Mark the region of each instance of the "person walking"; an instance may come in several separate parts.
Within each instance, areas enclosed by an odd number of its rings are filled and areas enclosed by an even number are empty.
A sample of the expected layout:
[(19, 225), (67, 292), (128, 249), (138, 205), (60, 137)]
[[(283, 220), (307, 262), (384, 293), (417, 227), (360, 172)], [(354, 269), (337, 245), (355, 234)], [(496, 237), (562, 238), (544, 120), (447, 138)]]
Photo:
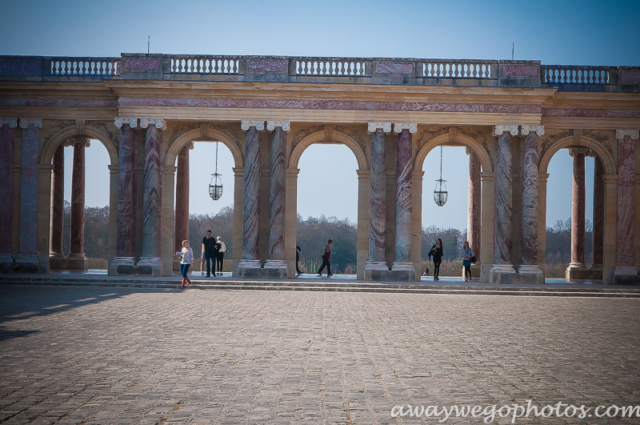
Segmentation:
[(333, 243), (332, 239), (328, 239), (327, 243), (324, 248), (322, 256), (322, 260), (323, 262), (321, 267), (318, 272), (318, 276), (321, 277), (325, 266), (327, 267), (327, 277), (332, 277), (331, 269), (330, 258), (332, 254), (331, 247)]
[(475, 255), (470, 247), (469, 242), (465, 241), (463, 246), (462, 255), (464, 270), (465, 278), (465, 282), (469, 282), (472, 280), (470, 267), (471, 265), (472, 259)]
[(300, 255), (301, 249), (299, 246), (296, 246), (296, 268), (297, 276), (300, 276), (302, 273), (299, 268)]
[(223, 269), (224, 254), (226, 251), (226, 245), (222, 240), (221, 236), (217, 236), (218, 253), (217, 254), (217, 266), (216, 268), (219, 273), (222, 273)]
[(443, 253), (443, 245), (442, 241), (439, 237), (436, 242), (432, 247), (428, 254), (429, 258), (433, 257), (434, 267), (433, 275), (434, 277), (434, 281), (439, 281), (439, 274), (440, 266), (442, 261)]
[(212, 233), (209, 229), (202, 241), (204, 256), (206, 263), (206, 277), (211, 277), (211, 262), (213, 262), (213, 276), (216, 277), (215, 268), (215, 258), (214, 248), (216, 244), (216, 240), (212, 237)]
[(193, 251), (187, 239), (182, 242), (182, 249), (180, 252), (176, 252), (176, 255), (179, 255), (181, 258), (180, 265), (180, 269), (182, 277), (181, 285), (180, 290), (184, 289), (186, 285), (190, 285), (191, 282), (187, 275), (190, 266), (193, 260)]

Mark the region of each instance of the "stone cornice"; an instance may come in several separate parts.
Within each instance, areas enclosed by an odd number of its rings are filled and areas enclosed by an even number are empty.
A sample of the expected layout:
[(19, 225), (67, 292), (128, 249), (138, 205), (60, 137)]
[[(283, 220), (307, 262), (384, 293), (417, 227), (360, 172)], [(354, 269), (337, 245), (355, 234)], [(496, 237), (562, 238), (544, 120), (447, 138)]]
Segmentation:
[(276, 127), (280, 127), (284, 132), (289, 132), (290, 130), (290, 122), (288, 121), (267, 121), (267, 131), (271, 132), (275, 130)]
[(392, 126), (391, 122), (369, 122), (368, 125), (368, 133), (373, 133), (380, 129), (384, 132), (386, 133), (390, 133), (391, 131), (391, 126)]
[(154, 125), (157, 129), (166, 130), (167, 128), (166, 124), (166, 120), (162, 119), (154, 118), (140, 118), (140, 127), (144, 129), (148, 128), (149, 125)]
[(492, 135), (494, 136), (498, 136), (502, 135), (505, 131), (507, 131), (513, 136), (517, 136), (518, 134), (518, 125), (497, 125), (493, 127), (492, 131)]
[(636, 129), (637, 130), (616, 130), (616, 139), (623, 139), (627, 136), (629, 136), (632, 140), (636, 140), (640, 138), (640, 131)]
[(265, 128), (265, 121), (255, 120), (242, 120), (241, 123), (241, 129), (244, 131), (248, 131), (251, 127), (255, 127), (257, 131), (263, 131)]
[(394, 133), (398, 134), (402, 132), (402, 131), (406, 129), (407, 130), (412, 134), (418, 133), (417, 132), (417, 123), (393, 123)]

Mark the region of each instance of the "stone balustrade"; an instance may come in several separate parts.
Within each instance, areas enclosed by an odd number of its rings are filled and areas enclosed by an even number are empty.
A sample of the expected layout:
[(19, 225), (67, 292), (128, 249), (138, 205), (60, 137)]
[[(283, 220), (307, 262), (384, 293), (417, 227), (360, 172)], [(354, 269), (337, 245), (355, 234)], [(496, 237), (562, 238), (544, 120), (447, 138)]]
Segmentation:
[(556, 88), (561, 91), (585, 91), (640, 92), (640, 67), (576, 66), (542, 65), (539, 61), (528, 61), (380, 58), (292, 57), (274, 56), (177, 55), (161, 54), (122, 54), (121, 57), (76, 57), (0, 56), (0, 81), (93, 81), (97, 79), (152, 80), (295, 82), (318, 83), (385, 84), (436, 86), (447, 86), (538, 87)]

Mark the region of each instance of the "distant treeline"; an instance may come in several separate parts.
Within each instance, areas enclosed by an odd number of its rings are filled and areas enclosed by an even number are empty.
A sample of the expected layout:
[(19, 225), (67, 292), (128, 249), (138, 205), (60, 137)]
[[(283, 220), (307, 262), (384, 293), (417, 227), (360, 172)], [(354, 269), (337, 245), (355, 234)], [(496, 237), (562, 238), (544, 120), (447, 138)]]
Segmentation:
[[(355, 273), (357, 258), (357, 225), (347, 219), (341, 220), (334, 217), (303, 218), (298, 214), (297, 245), (302, 248), (301, 261), (306, 271), (315, 272), (321, 263), (320, 255), (328, 238), (334, 239), (332, 265), (334, 273)], [(233, 208), (225, 207), (216, 214), (191, 214), (190, 219), (190, 227), (189, 236), (196, 259), (200, 256), (200, 241), (208, 229), (212, 230), (214, 236), (221, 236), (227, 246), (226, 259), (233, 255)], [(85, 207), (85, 254), (91, 258), (107, 258), (109, 207)], [(459, 259), (459, 254), (466, 237), (466, 231), (450, 228), (441, 228), (433, 225), (422, 229), (422, 259), (426, 261), (428, 253), (437, 238), (442, 238), (444, 246), (444, 261), (455, 261)], [(564, 221), (559, 220), (551, 227), (547, 227), (546, 238), (546, 264), (569, 264), (571, 254), (570, 247), (571, 219)], [(64, 252), (68, 253), (70, 249), (70, 204), (65, 201)], [(587, 219), (585, 245), (585, 260), (588, 265), (592, 257), (592, 225)]]

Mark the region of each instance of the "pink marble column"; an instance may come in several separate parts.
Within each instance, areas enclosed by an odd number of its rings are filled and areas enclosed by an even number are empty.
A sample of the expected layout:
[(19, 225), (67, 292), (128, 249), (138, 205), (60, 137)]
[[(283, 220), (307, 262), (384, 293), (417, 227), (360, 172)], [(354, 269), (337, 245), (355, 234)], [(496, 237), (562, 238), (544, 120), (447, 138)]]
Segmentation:
[[(494, 130), (494, 132), (497, 136), (495, 164), (495, 218), (494, 241), (494, 265), (504, 266), (504, 272), (512, 271), (511, 258), (511, 237), (512, 233), (511, 229), (512, 213), (512, 157), (511, 146), (512, 142), (510, 128)], [(514, 133), (517, 134), (517, 126)]]
[(388, 270), (387, 264), (385, 260), (386, 203), (386, 173), (385, 164), (386, 158), (385, 147), (386, 145), (385, 134), (391, 131), (391, 123), (368, 123), (368, 130), (371, 134), (372, 141), (371, 158), (370, 191), (370, 215), (369, 238), (369, 257), (366, 268), (371, 270), (375, 269)]
[(618, 274), (618, 268), (635, 270), (634, 261), (634, 194), (635, 190), (634, 186), (635, 180), (635, 142), (638, 138), (638, 130), (618, 130), (616, 134), (618, 141), (618, 193), (617, 248), (617, 261), (616, 274)]
[(14, 130), (17, 126), (17, 119), (6, 119), (0, 118), (0, 182), (0, 199), (4, 200), (0, 204), (0, 263), (13, 263), (12, 249), (13, 217), (13, 177), (14, 169), (13, 165), (14, 151)]
[(481, 218), (481, 166), (478, 156), (472, 150), (467, 148), (467, 152), (469, 156), (469, 166), (467, 218), (467, 239), (477, 259), (480, 260), (481, 238), (480, 226)]
[(20, 229), (20, 238), (19, 255), (15, 262), (29, 266), (29, 270), (36, 270), (38, 262), (37, 257), (36, 245), (37, 231), (36, 233), (37, 213), (38, 173), (39, 132), (43, 122), (39, 119), (19, 119), (20, 126), (23, 130), (22, 149), (21, 188)]
[(52, 188), (52, 196), (50, 244), (50, 254), (52, 257), (63, 258), (63, 239), (64, 217), (64, 146), (62, 143), (55, 151), (53, 159)]
[(261, 170), (260, 147), (260, 132), (264, 130), (264, 121), (243, 121), (241, 127), (243, 131), (246, 131), (245, 148), (244, 189), (243, 228), (243, 239), (242, 260), (239, 267), (260, 267), (259, 242), (260, 205), (259, 198), (259, 187)]
[(84, 235), (85, 213), (85, 149), (89, 142), (84, 138), (72, 140), (73, 152), (72, 188), (71, 199), (71, 232), (70, 243), (71, 247), (70, 254), (75, 257), (84, 257)]
[(417, 132), (417, 124), (397, 123), (394, 126), (394, 132), (399, 134), (397, 144), (396, 177), (396, 191), (395, 244), (395, 261), (392, 268), (394, 270), (414, 270), (410, 257), (411, 241), (412, 219), (412, 179), (413, 165), (412, 142), (412, 133)]
[(117, 223), (117, 234), (116, 255), (119, 261), (132, 265), (135, 256), (137, 196), (137, 154), (138, 150), (137, 139), (134, 133), (137, 123), (137, 119), (129, 119), (117, 118), (114, 123), (120, 130), (119, 163), (118, 198)]
[(285, 121), (269, 121), (267, 124), (267, 130), (272, 132), (270, 181), (269, 244), (269, 258), (266, 267), (272, 268), (277, 267), (286, 269), (284, 244), (285, 230), (285, 187), (286, 181), (285, 158), (286, 133), (290, 128), (290, 123)]
[[(147, 119), (141, 118), (140, 123), (142, 129), (146, 128), (145, 139), (145, 161), (143, 191), (143, 208), (142, 251), (141, 258), (138, 265), (161, 267), (161, 226), (162, 196), (162, 169), (160, 149), (163, 141), (163, 132), (166, 128), (163, 119)], [(161, 273), (159, 268), (157, 273)], [(151, 273), (155, 275), (157, 271)]]
[(604, 178), (603, 180), (604, 171), (602, 162), (600, 158), (596, 156), (595, 159), (594, 185), (593, 218), (592, 247), (593, 245), (593, 268), (602, 268), (603, 262), (604, 230)]
[(183, 241), (189, 239), (189, 191), (190, 187), (189, 174), (189, 152), (192, 147), (191, 143), (182, 148), (178, 155), (177, 169), (175, 219), (175, 251), (181, 251)]
[(573, 157), (572, 201), (571, 232), (571, 265), (574, 267), (584, 267), (585, 249), (585, 154), (583, 149), (571, 149), (568, 154)]

